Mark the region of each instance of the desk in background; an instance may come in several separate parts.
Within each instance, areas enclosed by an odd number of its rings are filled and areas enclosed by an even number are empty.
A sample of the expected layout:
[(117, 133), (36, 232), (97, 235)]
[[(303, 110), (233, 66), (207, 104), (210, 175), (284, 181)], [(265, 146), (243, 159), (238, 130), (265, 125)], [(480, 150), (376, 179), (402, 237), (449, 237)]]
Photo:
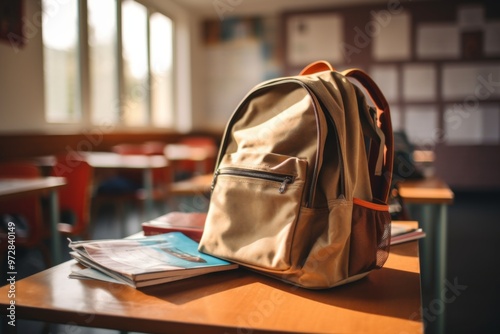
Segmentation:
[[(184, 144), (167, 144), (164, 149), (164, 155), (172, 166), (174, 176), (181, 176), (185, 173), (192, 175), (199, 175), (211, 172), (213, 169), (214, 160), (217, 154), (217, 147), (208, 145), (200, 146), (195, 146)], [(188, 170), (183, 169), (188, 166)], [(188, 165), (193, 164), (192, 168)]]
[[(153, 194), (153, 169), (161, 169), (169, 167), (168, 161), (164, 156), (158, 155), (123, 155), (112, 152), (78, 152), (79, 157), (86, 160), (93, 168), (105, 170), (122, 169), (131, 169), (142, 170), (142, 181), (144, 189), (144, 197), (147, 219), (153, 218), (154, 197)], [(55, 156), (44, 156), (35, 158), (39, 167), (46, 168), (52, 168), (55, 163)]]
[[(197, 175), (185, 180), (174, 182), (171, 185), (169, 189), (170, 198), (172, 201), (172, 207), (180, 211), (191, 211), (200, 212), (208, 210), (208, 207), (210, 199), (211, 186), (213, 178), (213, 174), (204, 174), (200, 175)], [(179, 197), (186, 197), (191, 198), (192, 202), (181, 202)]]
[(42, 195), (49, 191), (50, 218), (51, 236), (51, 253), (54, 264), (57, 264), (61, 262), (61, 250), (60, 235), (58, 230), (59, 216), (59, 209), (57, 188), (65, 185), (66, 183), (64, 177), (42, 177), (44, 178), (28, 179), (0, 179), (0, 200), (13, 198), (33, 194), (38, 194)]
[[(445, 182), (435, 177), (430, 177), (419, 180), (407, 180), (399, 184), (399, 193), (404, 203), (413, 206), (418, 205), (421, 209), (422, 216), (418, 218), (421, 226), (428, 236), (422, 240), (423, 267), (422, 270), (423, 288), (430, 288), (433, 280), (436, 285), (433, 297), (440, 301), (444, 292), (446, 280), (447, 248), (447, 225), (448, 223), (447, 206), (453, 203), (454, 194)], [(445, 312), (444, 311), (438, 315), (436, 323), (438, 333), (444, 333), (444, 322)], [(437, 219), (434, 218), (433, 212), (433, 208), (437, 208)]]
[[(143, 332), (200, 333), (268, 333), (272, 332), (291, 333), (423, 333), (421, 303), (418, 243), (414, 241), (393, 246), (385, 266), (379, 270), (375, 270), (359, 281), (327, 290), (305, 290), (244, 269), (210, 274), (137, 290), (127, 286), (97, 281), (69, 279), (68, 275), (75, 262), (70, 261), (16, 282), (16, 315), (18, 319), (23, 318), (57, 323)], [(8, 285), (0, 288), (0, 312), (5, 313), (10, 302), (8, 295)]]
[[(143, 155), (121, 155), (116, 153), (104, 152), (87, 152), (82, 155), (91, 166), (97, 169), (137, 169), (143, 171), (143, 183), (145, 194), (146, 219), (150, 219), (153, 218), (153, 209), (154, 205), (153, 190), (153, 169), (158, 169), (167, 168), (169, 165), (165, 157), (156, 155), (151, 156)], [(169, 185), (165, 185), (166, 188)]]

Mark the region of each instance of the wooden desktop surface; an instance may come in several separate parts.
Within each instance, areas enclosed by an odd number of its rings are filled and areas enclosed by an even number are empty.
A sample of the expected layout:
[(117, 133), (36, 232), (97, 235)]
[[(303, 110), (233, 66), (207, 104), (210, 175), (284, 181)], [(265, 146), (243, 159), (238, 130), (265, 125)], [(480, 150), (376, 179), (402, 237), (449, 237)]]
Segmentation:
[[(306, 290), (242, 269), (211, 274), (138, 290), (122, 285), (86, 280), (69, 279), (68, 275), (75, 262), (70, 261), (16, 282), (16, 317), (59, 323), (133, 331), (159, 333), (312, 333), (423, 333), (423, 325), (421, 317), (421, 302), (418, 243), (413, 241), (392, 247), (390, 255), (384, 268), (374, 271), (359, 281), (327, 290)], [(5, 313), (10, 302), (8, 285), (0, 288), (0, 312)]]
[(66, 185), (66, 179), (63, 177), (58, 177), (48, 176), (50, 177), (45, 177), (25, 179), (14, 179), (6, 178), (0, 179), (0, 200), (10, 199), (19, 197), (22, 201), (22, 196), (49, 194), (50, 222), (51, 248), (51, 254), (53, 263), (60, 263), (62, 258), (61, 253), (60, 238), (60, 234), (58, 230), (59, 216), (59, 205), (57, 189), (58, 188)]
[(0, 199), (7, 199), (21, 196), (25, 196), (31, 194), (36, 194), (57, 188), (66, 185), (65, 177), (43, 177), (38, 178), (22, 179), (8, 178), (4, 178), (0, 179)]
[(169, 191), (171, 195), (186, 196), (190, 196), (210, 193), (213, 178), (213, 174), (204, 174), (200, 175), (194, 176), (186, 180), (180, 181), (175, 182), (170, 185)]
[(82, 154), (90, 165), (96, 168), (111, 168), (118, 169), (122, 168), (133, 169), (151, 169), (164, 168), (168, 166), (168, 161), (164, 156), (154, 155), (155, 156), (139, 155), (125, 155), (109, 152), (91, 152)]
[(438, 178), (434, 177), (427, 178), (416, 180), (406, 180), (399, 184), (399, 193), (405, 203), (418, 204), (452, 204), (454, 197), (454, 193), (445, 182)]

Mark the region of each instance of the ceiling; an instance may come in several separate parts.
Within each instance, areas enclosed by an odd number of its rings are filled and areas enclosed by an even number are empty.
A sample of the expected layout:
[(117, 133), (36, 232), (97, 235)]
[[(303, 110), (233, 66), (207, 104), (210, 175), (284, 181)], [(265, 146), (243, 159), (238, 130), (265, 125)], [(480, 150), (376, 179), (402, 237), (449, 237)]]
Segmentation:
[(384, 0), (174, 0), (180, 5), (195, 11), (200, 14), (206, 16), (217, 16), (221, 13), (228, 15), (268, 14), (290, 10), (306, 9), (350, 5), (354, 4), (369, 3), (384, 2)]

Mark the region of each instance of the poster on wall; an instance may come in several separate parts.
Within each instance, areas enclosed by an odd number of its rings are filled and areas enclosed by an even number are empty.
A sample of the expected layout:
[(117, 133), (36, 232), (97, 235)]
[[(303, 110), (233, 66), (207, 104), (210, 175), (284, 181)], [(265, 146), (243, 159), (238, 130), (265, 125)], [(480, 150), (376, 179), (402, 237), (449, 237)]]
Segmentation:
[(336, 64), (343, 60), (343, 55), (342, 50), (339, 46), (343, 41), (343, 25), (342, 16), (335, 14), (311, 15), (304, 14), (292, 16), (287, 23), (287, 40), (288, 48), (287, 57), (288, 63), (292, 66), (302, 67), (310, 63), (319, 59), (324, 59)]
[(13, 47), (19, 47), (24, 45), (25, 39), (23, 35), (22, 22), (22, 13), (23, 11), (22, 0), (0, 0), (0, 41), (9, 44)]

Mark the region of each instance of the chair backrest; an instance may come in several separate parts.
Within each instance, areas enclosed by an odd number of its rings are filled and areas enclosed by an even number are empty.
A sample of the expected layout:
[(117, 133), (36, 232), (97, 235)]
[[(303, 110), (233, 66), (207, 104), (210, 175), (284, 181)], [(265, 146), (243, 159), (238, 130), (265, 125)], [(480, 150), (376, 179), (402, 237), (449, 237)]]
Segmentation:
[[(27, 225), (27, 230), (22, 231), (20, 226), (16, 226), (18, 236), (21, 236), (18, 240), (24, 247), (32, 247), (38, 245), (43, 239), (44, 234), (43, 231), (42, 207), (39, 195), (28, 195), (17, 198), (9, 199), (0, 201), (0, 216), (8, 215), (24, 219)], [(37, 178), (41, 176), (39, 168), (33, 163), (25, 161), (17, 161), (15, 162), (8, 162), (0, 163), (0, 178)]]
[(84, 160), (80, 160), (65, 156), (58, 157), (50, 175), (65, 177), (67, 184), (59, 190), (59, 205), (61, 212), (68, 216), (73, 216), (74, 222), (64, 222), (59, 224), (59, 228), (60, 232), (68, 235), (87, 236), (88, 230), (90, 223), (90, 211), (92, 191), (93, 173), (93, 167), (89, 163)]

